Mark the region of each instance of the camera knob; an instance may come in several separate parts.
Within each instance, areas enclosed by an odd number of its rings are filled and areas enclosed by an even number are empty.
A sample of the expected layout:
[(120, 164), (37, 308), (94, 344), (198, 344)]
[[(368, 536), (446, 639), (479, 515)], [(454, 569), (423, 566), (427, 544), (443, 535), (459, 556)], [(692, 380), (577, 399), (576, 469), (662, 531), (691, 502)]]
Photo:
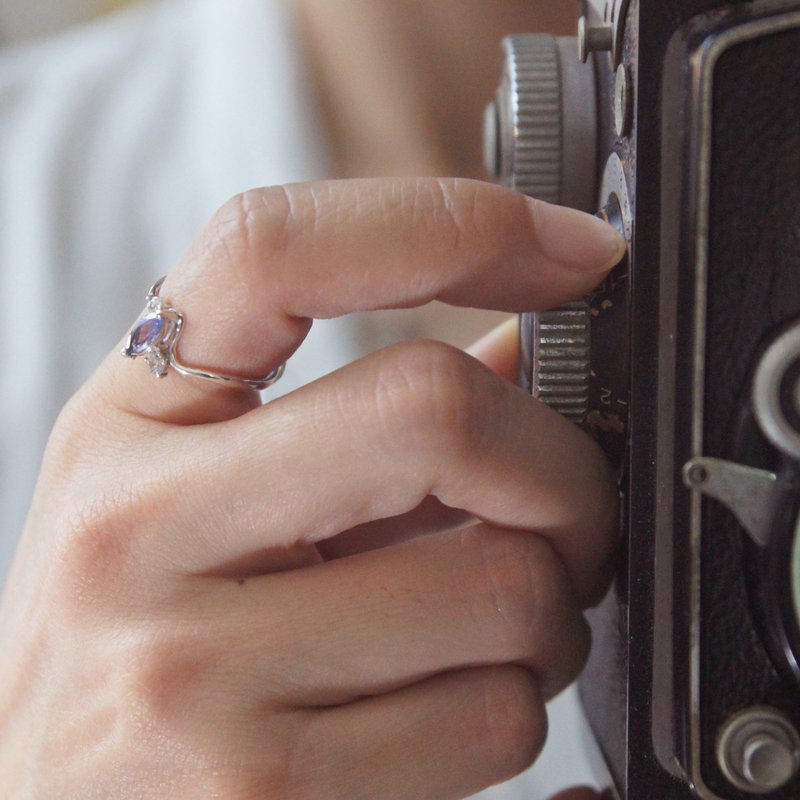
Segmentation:
[(581, 424), (585, 421), (588, 409), (591, 366), (590, 308), (587, 301), (579, 300), (551, 310), (525, 316), (525, 323), (532, 325), (533, 331), (525, 332), (526, 324), (522, 327), (523, 339), (533, 343), (529, 361), (531, 373), (523, 377), (533, 395), (575, 423)]
[[(484, 144), (486, 167), (503, 185), (545, 201), (589, 211), (596, 208), (597, 183), (596, 176), (597, 114), (594, 66), (579, 63), (577, 38), (542, 35), (514, 35), (502, 41), (503, 61), (499, 89), (486, 111)], [(578, 424), (587, 419), (591, 370), (590, 309), (587, 301), (579, 301), (553, 310), (523, 315), (521, 331), (523, 385), (536, 397)]]
[(800, 735), (789, 719), (781, 712), (768, 707), (752, 707), (736, 714), (724, 725), (717, 742), (717, 754), (718, 762), (727, 779), (740, 790), (756, 794), (765, 794), (779, 790), (795, 777), (800, 769)]
[(486, 169), (504, 185), (539, 199), (588, 211), (596, 207), (596, 165), (597, 109), (593, 66), (579, 63), (577, 38), (534, 34), (509, 36), (502, 43), (503, 64), (500, 83), (494, 101), (487, 107), (485, 117), (484, 150)]

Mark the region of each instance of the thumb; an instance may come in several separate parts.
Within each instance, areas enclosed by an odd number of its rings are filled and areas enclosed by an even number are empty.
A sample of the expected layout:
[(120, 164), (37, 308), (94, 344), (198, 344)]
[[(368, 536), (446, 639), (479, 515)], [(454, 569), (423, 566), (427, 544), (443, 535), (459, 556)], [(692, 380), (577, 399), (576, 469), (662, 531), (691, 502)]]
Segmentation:
[(479, 340), (467, 348), (466, 352), (479, 360), (496, 373), (514, 383), (518, 383), (519, 333), (519, 318), (514, 316), (491, 331)]

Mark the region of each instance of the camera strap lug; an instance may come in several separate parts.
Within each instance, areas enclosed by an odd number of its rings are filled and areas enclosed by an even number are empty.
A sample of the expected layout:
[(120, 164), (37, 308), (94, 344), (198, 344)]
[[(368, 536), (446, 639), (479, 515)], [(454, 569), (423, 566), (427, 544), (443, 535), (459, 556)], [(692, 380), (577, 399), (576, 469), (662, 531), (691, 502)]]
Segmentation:
[(717, 458), (699, 457), (686, 462), (683, 469), (683, 480), (687, 487), (719, 501), (734, 513), (740, 523), (759, 547), (766, 547), (769, 543), (772, 526), (778, 506), (791, 488), (790, 482), (770, 471), (756, 468)]

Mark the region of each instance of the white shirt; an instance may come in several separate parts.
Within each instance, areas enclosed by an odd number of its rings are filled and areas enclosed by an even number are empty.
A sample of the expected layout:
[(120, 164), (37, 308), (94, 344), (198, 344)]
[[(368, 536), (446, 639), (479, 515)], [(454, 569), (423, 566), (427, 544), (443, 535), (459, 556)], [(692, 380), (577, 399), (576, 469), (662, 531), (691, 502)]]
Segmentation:
[[(174, 0), (157, 5), (145, 6), (93, 26), (71, 31), (45, 42), (0, 50), (0, 270), (3, 305), (0, 327), (0, 577), (5, 574), (23, 524), (49, 430), (64, 402), (122, 337), (142, 307), (147, 287), (176, 261), (214, 210), (232, 195), (249, 187), (322, 178), (328, 169), (325, 148), (296, 49), (291, 20), (280, 0)], [(584, 746), (588, 739), (572, 692), (554, 704), (549, 745), (532, 772), (480, 797), (539, 800), (562, 786), (593, 781)], [(308, 339), (290, 361), (281, 389), (285, 391), (339, 367), (371, 348), (358, 338), (358, 326), (348, 319), (316, 322)]]

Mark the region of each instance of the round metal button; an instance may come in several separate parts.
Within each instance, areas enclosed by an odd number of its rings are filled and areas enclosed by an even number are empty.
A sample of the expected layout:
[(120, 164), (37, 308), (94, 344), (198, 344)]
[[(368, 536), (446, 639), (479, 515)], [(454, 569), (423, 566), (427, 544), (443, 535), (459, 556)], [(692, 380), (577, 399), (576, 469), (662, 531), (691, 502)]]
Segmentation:
[(720, 767), (728, 780), (737, 788), (755, 794), (765, 794), (780, 789), (795, 777), (800, 769), (800, 734), (786, 715), (773, 708), (758, 706), (743, 711), (730, 718), (722, 728), (717, 745), (717, 756)]

